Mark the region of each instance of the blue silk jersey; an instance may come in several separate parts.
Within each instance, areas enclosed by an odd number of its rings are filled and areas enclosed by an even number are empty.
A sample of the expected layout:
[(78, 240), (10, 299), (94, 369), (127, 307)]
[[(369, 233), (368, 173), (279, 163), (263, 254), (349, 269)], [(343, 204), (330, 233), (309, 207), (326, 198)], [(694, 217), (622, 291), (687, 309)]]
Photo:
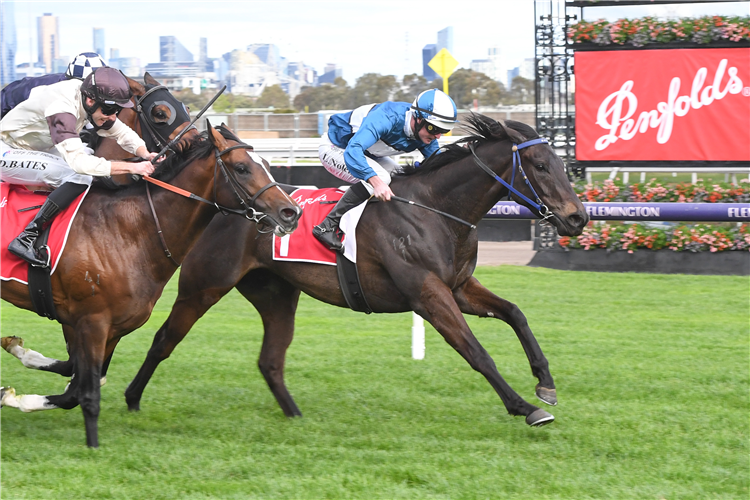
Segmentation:
[(378, 104), (371, 104), (359, 107), (352, 111), (333, 115), (329, 120), (328, 136), (333, 144), (345, 150), (344, 157), (348, 169), (355, 177), (365, 180), (376, 175), (367, 162), (365, 157), (377, 158), (402, 154), (419, 149), (425, 158), (439, 150), (437, 139), (425, 145), (416, 135), (410, 125), (412, 115), (411, 104), (404, 102), (385, 102)]

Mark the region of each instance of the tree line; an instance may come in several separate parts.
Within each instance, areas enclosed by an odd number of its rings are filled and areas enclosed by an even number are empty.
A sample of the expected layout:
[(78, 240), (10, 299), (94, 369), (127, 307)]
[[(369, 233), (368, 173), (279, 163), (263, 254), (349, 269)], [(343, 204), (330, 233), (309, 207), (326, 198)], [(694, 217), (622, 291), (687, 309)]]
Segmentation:
[[(443, 89), (443, 83), (441, 78), (428, 82), (423, 76), (415, 74), (406, 75), (400, 83), (395, 76), (368, 73), (357, 79), (353, 88), (340, 76), (331, 84), (323, 84), (317, 87), (303, 87), (301, 91), (292, 101), (279, 85), (267, 86), (258, 98), (224, 92), (212, 106), (217, 112), (231, 112), (243, 108), (273, 108), (275, 112), (316, 112), (322, 110), (341, 110), (352, 109), (365, 104), (389, 101), (412, 102), (420, 92), (432, 88)], [(521, 77), (514, 78), (509, 90), (504, 84), (491, 79), (485, 74), (468, 69), (459, 69), (449, 78), (449, 92), (459, 108), (467, 109), (473, 108), (475, 101), (478, 106), (491, 106), (525, 104), (534, 104), (534, 81)], [(213, 90), (206, 90), (196, 96), (190, 88), (172, 93), (192, 109), (201, 109), (214, 95)]]

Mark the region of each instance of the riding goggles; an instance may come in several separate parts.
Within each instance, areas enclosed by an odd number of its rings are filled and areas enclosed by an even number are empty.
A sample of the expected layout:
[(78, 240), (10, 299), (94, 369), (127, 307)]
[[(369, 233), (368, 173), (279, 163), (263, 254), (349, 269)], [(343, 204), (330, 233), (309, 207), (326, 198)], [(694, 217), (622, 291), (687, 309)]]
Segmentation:
[(102, 114), (106, 116), (110, 116), (118, 114), (123, 108), (117, 104), (99, 103), (99, 109), (101, 110)]
[(440, 128), (428, 122), (427, 122), (425, 126), (426, 130), (432, 135), (437, 135), (446, 134), (451, 131), (444, 129)]

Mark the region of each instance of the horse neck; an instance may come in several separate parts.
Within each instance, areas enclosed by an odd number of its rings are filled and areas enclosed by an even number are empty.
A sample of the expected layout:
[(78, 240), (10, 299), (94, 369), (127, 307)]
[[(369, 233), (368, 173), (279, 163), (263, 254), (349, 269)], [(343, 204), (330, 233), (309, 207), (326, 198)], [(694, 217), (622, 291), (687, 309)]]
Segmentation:
[[(175, 261), (181, 262), (213, 218), (216, 213), (215, 206), (176, 193), (161, 187), (153, 186), (149, 186), (152, 196), (154, 209), (160, 222), (162, 232)], [(169, 184), (207, 200), (214, 201), (214, 177), (215, 159), (212, 153), (208, 158), (194, 160), (172, 179)], [(146, 223), (154, 227), (153, 216), (149, 207), (148, 215), (151, 220)], [(219, 174), (218, 179), (223, 178)]]
[[(453, 163), (442, 167), (431, 176), (430, 187), (436, 203), (434, 206), (445, 205), (449, 213), (475, 224), (481, 220), (507, 190), (497, 180), (490, 176), (475, 164), (473, 156), (469, 155)], [(510, 155), (503, 155), (502, 159), (490, 161), (486, 158), (500, 158), (501, 145), (493, 145), (484, 146), (480, 157), (484, 163), (491, 166), (495, 172), (507, 182), (510, 181), (511, 160)], [(495, 168), (499, 160), (502, 164), (500, 168)]]

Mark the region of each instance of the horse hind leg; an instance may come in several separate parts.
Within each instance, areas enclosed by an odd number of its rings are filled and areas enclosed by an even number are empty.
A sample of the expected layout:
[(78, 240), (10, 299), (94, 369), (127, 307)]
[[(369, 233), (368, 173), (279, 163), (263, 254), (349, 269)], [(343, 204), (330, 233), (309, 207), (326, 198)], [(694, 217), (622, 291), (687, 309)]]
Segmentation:
[(28, 368), (51, 372), (59, 374), (63, 376), (71, 376), (73, 372), (72, 364), (69, 360), (63, 361), (47, 357), (36, 351), (24, 347), (24, 342), (22, 338), (14, 336), (1, 338), (0, 343), (3, 349), (21, 361), (24, 366)]
[(537, 378), (539, 382), (536, 386), (535, 393), (538, 399), (549, 405), (557, 405), (557, 397), (555, 385), (549, 369), (549, 364), (529, 326), (525, 316), (516, 305), (497, 296), (482, 285), (476, 278), (472, 277), (463, 287), (453, 293), (461, 312), (481, 317), (490, 317), (499, 319), (507, 323), (515, 332), (523, 348), (529, 362), (533, 376)]
[(31, 394), (21, 395), (16, 394), (15, 388), (9, 387), (0, 387), (0, 406), (5, 407), (11, 407), (16, 408), (26, 413), (54, 409), (60, 407), (50, 401), (50, 396), (44, 396)]

